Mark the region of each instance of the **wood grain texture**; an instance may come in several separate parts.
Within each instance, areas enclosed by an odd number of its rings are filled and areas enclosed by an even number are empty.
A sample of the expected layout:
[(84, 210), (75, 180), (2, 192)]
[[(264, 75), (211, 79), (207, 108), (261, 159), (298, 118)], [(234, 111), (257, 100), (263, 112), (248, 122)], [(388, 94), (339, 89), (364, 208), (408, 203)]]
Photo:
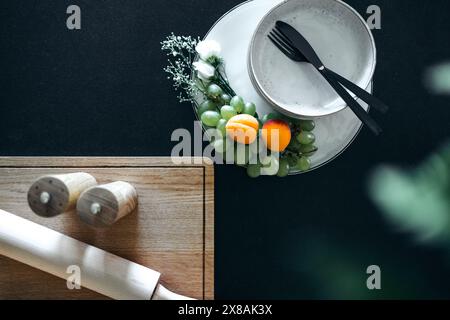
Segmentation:
[(122, 181), (117, 181), (112, 183), (100, 185), (90, 188), (84, 192), (82, 194), (78, 200), (76, 210), (81, 220), (95, 227), (108, 227), (115, 223), (118, 220), (133, 212), (138, 204), (138, 195), (136, 189), (129, 183)]
[[(162, 273), (161, 283), (169, 289), (178, 293), (199, 299), (213, 299), (214, 295), (214, 170), (210, 161), (199, 158), (184, 158), (182, 163), (175, 164), (169, 157), (140, 157), (136, 158), (122, 157), (87, 157), (0, 157), (0, 208), (65, 234), (72, 237), (153, 269)], [(80, 221), (75, 212), (68, 212), (52, 218), (39, 217), (31, 211), (27, 203), (27, 190), (38, 177), (49, 174), (61, 174), (81, 171), (92, 174), (100, 184), (121, 180), (131, 183), (136, 189), (139, 195), (139, 204), (135, 212), (118, 221), (111, 227), (104, 230), (95, 229)], [(84, 288), (80, 290), (68, 290), (64, 281), (43, 272), (4, 257), (0, 257), (0, 299), (104, 299), (105, 297)]]

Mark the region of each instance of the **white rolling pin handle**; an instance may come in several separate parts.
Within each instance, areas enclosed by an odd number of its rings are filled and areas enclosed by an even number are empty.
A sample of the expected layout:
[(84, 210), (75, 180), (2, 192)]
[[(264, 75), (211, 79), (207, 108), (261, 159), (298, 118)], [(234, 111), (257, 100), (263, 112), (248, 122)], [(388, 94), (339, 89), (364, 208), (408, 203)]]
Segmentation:
[(45, 227), (2, 210), (0, 210), (0, 254), (67, 280), (70, 275), (67, 271), (68, 266), (79, 266), (81, 273), (81, 281), (80, 285), (114, 299), (126, 299), (149, 300), (154, 295), (154, 291), (159, 281), (160, 273), (97, 248), (86, 244)]
[(195, 299), (181, 295), (175, 293), (167, 289), (160, 284), (159, 283), (156, 289), (152, 298), (152, 300), (195, 300)]

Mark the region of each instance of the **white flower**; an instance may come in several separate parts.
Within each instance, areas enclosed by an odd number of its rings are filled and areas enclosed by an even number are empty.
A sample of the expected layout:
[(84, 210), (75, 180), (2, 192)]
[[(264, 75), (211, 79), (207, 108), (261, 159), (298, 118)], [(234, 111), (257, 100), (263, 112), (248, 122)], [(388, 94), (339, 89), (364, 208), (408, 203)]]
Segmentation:
[(197, 72), (198, 78), (204, 81), (207, 81), (214, 77), (215, 73), (215, 68), (211, 65), (204, 61), (200, 60), (198, 61), (193, 63), (194, 68)]
[(206, 61), (211, 58), (215, 57), (220, 58), (221, 48), (220, 44), (216, 41), (212, 40), (203, 40), (205, 41), (200, 41), (197, 45), (195, 49), (199, 55), (202, 60)]

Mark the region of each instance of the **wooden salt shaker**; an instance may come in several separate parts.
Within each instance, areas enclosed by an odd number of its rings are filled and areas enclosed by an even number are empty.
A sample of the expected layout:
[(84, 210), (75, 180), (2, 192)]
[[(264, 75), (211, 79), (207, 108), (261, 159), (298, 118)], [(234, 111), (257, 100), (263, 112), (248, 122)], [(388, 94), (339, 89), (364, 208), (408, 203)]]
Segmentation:
[(96, 179), (90, 174), (82, 172), (77, 173), (50, 175), (41, 177), (33, 183), (28, 192), (27, 198), (30, 208), (38, 215), (45, 217), (51, 217), (75, 209), (78, 198), (82, 192), (91, 187), (97, 185)]
[(117, 181), (112, 183), (97, 186), (90, 188), (84, 192), (80, 197), (77, 204), (77, 211), (82, 221), (97, 227), (105, 227), (110, 226), (118, 220), (132, 212), (136, 207), (138, 203), (138, 198), (136, 190), (131, 184), (121, 181)]

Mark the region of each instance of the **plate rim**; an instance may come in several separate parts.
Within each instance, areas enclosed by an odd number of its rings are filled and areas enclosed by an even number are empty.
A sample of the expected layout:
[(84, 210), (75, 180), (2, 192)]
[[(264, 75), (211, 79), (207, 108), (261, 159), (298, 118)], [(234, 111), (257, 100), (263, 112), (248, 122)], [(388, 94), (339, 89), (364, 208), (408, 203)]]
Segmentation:
[[(289, 176), (294, 176), (309, 173), (318, 169), (334, 161), (346, 151), (356, 139), (359, 135), (364, 125), (360, 122), (353, 136), (344, 147), (331, 158), (305, 171), (294, 171), (289, 173)], [(228, 14), (242, 6), (248, 3), (257, 1), (259, 0), (247, 0), (243, 2), (236, 5), (227, 11), (216, 20), (206, 33), (203, 38), (203, 40), (207, 38), (216, 25), (225, 18)], [(192, 104), (193, 111), (196, 119), (200, 120), (198, 116), (197, 111), (195, 104)], [(370, 85), (373, 92), (374, 82), (373, 77), (367, 87), (369, 89)], [(368, 105), (367, 110), (369, 113), (370, 109), (370, 105)], [(202, 125), (203, 131), (206, 128)], [(338, 112), (342, 112), (342, 110)], [(341, 0), (334, 0), (339, 1)]]
[[(298, 0), (283, 0), (282, 2), (276, 5), (266, 13), (258, 24), (254, 32), (249, 45), (247, 56), (247, 71), (254, 86), (263, 98), (273, 106), (278, 111), (291, 117), (299, 119), (306, 119), (311, 120), (332, 115), (345, 109), (347, 105), (345, 102), (340, 106), (331, 112), (318, 115), (301, 115), (285, 109), (281, 106), (266, 93), (254, 75), (252, 53), (252, 49), (258, 30), (264, 21), (271, 13), (287, 3), (293, 1), (300, 1)], [(365, 20), (363, 18), (353, 7), (341, 0), (326, 0), (336, 2), (350, 10), (359, 20), (368, 34), (373, 57), (370, 69), (370, 75), (363, 87), (366, 89), (372, 84), (377, 62), (377, 52), (375, 40), (371, 31)], [(357, 102), (359, 99), (354, 93), (350, 92), (349, 93)], [(244, 1), (246, 2), (255, 1), (255, 0)]]

